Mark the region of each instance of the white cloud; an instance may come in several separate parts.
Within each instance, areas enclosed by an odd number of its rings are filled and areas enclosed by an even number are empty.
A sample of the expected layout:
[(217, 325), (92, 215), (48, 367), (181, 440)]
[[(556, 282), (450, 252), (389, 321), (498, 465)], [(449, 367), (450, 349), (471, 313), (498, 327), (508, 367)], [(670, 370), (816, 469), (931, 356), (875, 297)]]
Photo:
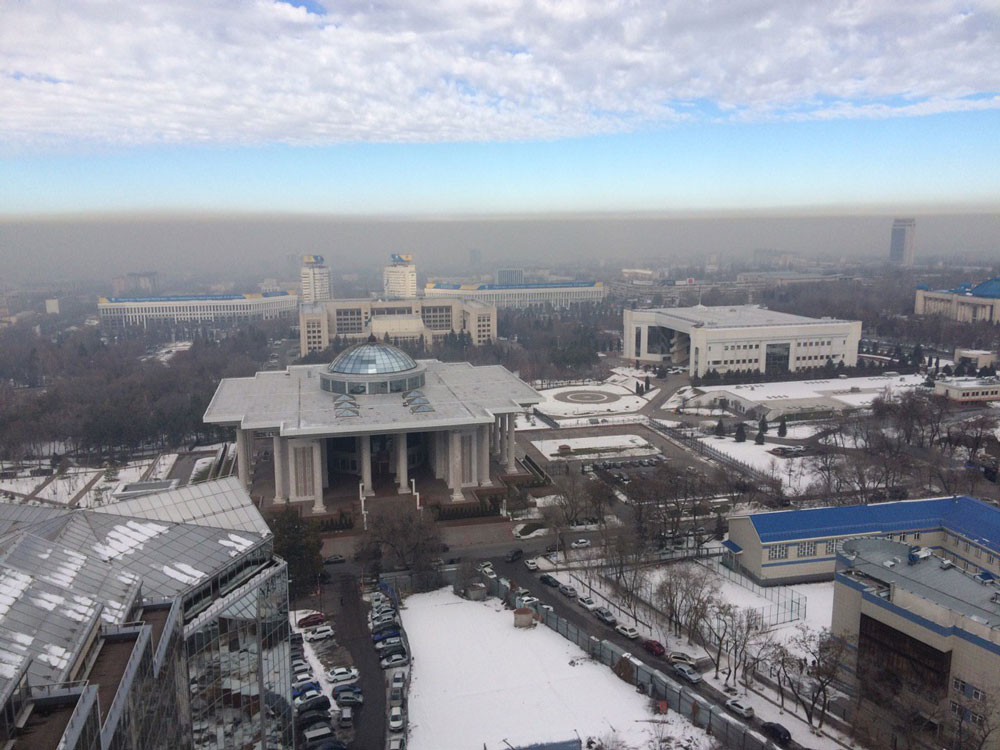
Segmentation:
[(6, 150), (62, 148), (81, 144), (223, 143), (230, 144), (544, 139), (654, 127), (681, 120), (737, 120), (874, 118), (1000, 107), (1000, 66), (995, 65), (1000, 36), (997, 3), (880, 0), (819, 3), (749, 0), (551, 0), (329, 1), (322, 16), (282, 2), (205, 0), (106, 1), (16, 0), (0, 5), (0, 138)]

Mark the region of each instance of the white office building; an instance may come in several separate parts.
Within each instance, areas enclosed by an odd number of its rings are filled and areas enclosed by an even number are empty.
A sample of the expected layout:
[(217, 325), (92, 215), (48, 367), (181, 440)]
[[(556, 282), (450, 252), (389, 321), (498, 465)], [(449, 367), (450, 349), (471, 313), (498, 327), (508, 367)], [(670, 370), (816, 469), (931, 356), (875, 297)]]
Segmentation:
[(392, 254), (390, 258), (390, 264), (384, 267), (383, 274), (384, 295), (388, 298), (412, 298), (417, 296), (417, 274), (412, 254)]
[(564, 282), (513, 284), (508, 285), (480, 283), (461, 284), (440, 282), (428, 283), (425, 288), (425, 297), (458, 297), (469, 300), (475, 300), (501, 308), (553, 307), (558, 308), (567, 308), (574, 305), (600, 303), (606, 298), (607, 290), (603, 282)]
[(300, 272), (301, 302), (308, 303), (324, 302), (332, 298), (330, 268), (323, 263), (323, 256), (305, 256)]
[(793, 371), (822, 367), (829, 361), (849, 367), (856, 366), (858, 346), (861, 334), (861, 322), (827, 318), (817, 319), (773, 311), (754, 305), (624, 310), (624, 357), (642, 362), (686, 367), (691, 376), (702, 376), (712, 369), (720, 373), (734, 371)]
[(135, 327), (147, 327), (158, 324), (170, 325), (187, 324), (229, 324), (242, 321), (267, 320), (294, 316), (298, 306), (298, 297), (284, 292), (267, 292), (251, 294), (180, 296), (134, 298), (115, 298), (101, 297), (98, 301), (99, 320), (102, 325), (114, 328)]

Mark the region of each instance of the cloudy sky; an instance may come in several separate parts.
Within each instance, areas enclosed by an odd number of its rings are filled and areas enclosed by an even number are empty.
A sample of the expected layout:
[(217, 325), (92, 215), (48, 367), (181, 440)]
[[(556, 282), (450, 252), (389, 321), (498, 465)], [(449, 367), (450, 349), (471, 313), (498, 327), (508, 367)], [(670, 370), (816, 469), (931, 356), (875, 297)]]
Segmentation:
[(510, 0), (311, 0), (305, 3), (264, 0), (0, 0), (0, 214), (141, 211), (297, 211), (346, 214), (432, 214), (573, 211), (673, 211), (799, 207), (994, 206), (1000, 199), (1000, 1), (870, 0)]

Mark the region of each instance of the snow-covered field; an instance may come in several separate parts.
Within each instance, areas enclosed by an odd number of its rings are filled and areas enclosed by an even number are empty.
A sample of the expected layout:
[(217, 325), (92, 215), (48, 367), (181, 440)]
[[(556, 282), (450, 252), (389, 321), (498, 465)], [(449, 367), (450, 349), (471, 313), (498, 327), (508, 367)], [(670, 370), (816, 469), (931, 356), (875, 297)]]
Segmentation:
[(166, 479), (176, 462), (179, 454), (163, 454), (158, 457), (148, 477), (149, 480), (161, 480)]
[[(614, 729), (618, 738), (633, 746), (645, 746), (657, 725), (652, 723), (648, 701), (606, 667), (589, 659), (581, 649), (542, 625), (529, 629), (513, 628), (513, 614), (494, 599), (482, 603), (459, 599), (446, 588), (435, 592), (408, 597), (404, 623), (414, 655), (409, 698), (410, 749), (415, 750), (464, 750), (481, 747), (491, 750), (546, 741), (609, 737)], [(692, 748), (708, 748), (712, 745), (707, 735), (673, 712), (660, 718), (676, 742), (690, 738)]]
[(787, 425), (786, 437), (790, 439), (808, 439), (824, 429), (824, 425), (814, 424), (802, 424), (798, 425)]
[(86, 487), (88, 483), (101, 473), (101, 470), (72, 470), (68, 473), (57, 477), (37, 493), (36, 497), (65, 504), (69, 502)]
[(21, 477), (0, 480), (0, 492), (7, 491), (23, 495), (28, 495), (37, 487), (45, 481), (48, 477)]
[[(550, 460), (583, 459), (594, 459), (629, 456), (645, 456), (658, 454), (659, 450), (637, 435), (616, 435), (532, 441), (532, 445)], [(559, 455), (560, 446), (569, 446), (572, 453), (565, 455)]]
[[(637, 411), (644, 407), (649, 399), (655, 397), (658, 392), (655, 388), (642, 396), (636, 395), (634, 389), (612, 383), (578, 386), (569, 386), (538, 391), (545, 400), (536, 408), (553, 417), (567, 416), (566, 417), (600, 415), (626, 413)], [(587, 401), (569, 402), (560, 400), (554, 397), (562, 394), (582, 391), (593, 393), (603, 393), (618, 397), (617, 400), (603, 403), (585, 402)]]
[(522, 414), (517, 414), (515, 417), (515, 430), (527, 430), (550, 429), (549, 425), (533, 416), (529, 416)]
[(802, 492), (812, 483), (820, 479), (810, 466), (808, 457), (786, 458), (776, 456), (768, 452), (774, 448), (773, 444), (756, 445), (751, 438), (742, 443), (738, 443), (732, 438), (709, 437), (700, 439), (700, 441), (736, 460), (749, 465), (756, 469), (781, 481), (786, 489), (796, 492)]

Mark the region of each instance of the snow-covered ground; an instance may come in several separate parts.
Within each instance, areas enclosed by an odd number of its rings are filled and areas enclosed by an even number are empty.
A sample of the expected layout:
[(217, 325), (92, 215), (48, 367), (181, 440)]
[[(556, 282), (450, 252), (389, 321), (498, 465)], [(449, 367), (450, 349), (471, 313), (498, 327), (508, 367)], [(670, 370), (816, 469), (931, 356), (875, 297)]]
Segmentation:
[(550, 429), (550, 425), (538, 419), (532, 415), (518, 414), (515, 417), (515, 430), (527, 430)]
[(774, 448), (773, 444), (756, 445), (752, 438), (738, 444), (733, 438), (708, 437), (699, 439), (702, 442), (734, 459), (750, 466), (781, 481), (784, 488), (794, 492), (802, 492), (812, 483), (820, 479), (811, 467), (807, 457), (787, 458), (772, 455), (769, 451)]
[[(652, 738), (655, 727), (648, 701), (606, 667), (589, 659), (583, 651), (543, 625), (521, 630), (513, 626), (513, 614), (494, 599), (482, 603), (459, 599), (446, 588), (435, 592), (408, 597), (404, 623), (414, 655), (408, 706), (410, 731), (409, 746), (413, 750), (463, 750), (480, 746), (493, 750), (536, 742), (607, 737), (616, 729), (617, 737), (630, 745), (645, 746)], [(692, 748), (711, 748), (710, 738), (674, 712), (656, 718), (667, 723), (667, 732), (676, 742), (690, 740)]]
[(26, 477), (22, 476), (17, 478), (0, 480), (0, 492), (7, 491), (23, 495), (27, 495), (34, 491), (34, 489), (47, 480), (47, 477)]
[[(644, 407), (650, 399), (656, 396), (658, 390), (654, 389), (642, 396), (635, 395), (635, 390), (621, 385), (610, 383), (602, 383), (593, 385), (569, 386), (538, 391), (545, 399), (537, 408), (541, 411), (554, 417), (566, 416), (567, 417), (600, 415), (626, 413), (637, 411)], [(572, 402), (560, 400), (554, 397), (561, 394), (585, 391), (589, 393), (603, 393), (618, 397), (617, 400), (603, 403), (597, 403), (584, 401)]]
[[(625, 434), (627, 435), (616, 435), (532, 441), (532, 445), (550, 460), (583, 459), (587, 460), (629, 456), (646, 456), (660, 453), (657, 449), (644, 439), (637, 435)], [(559, 454), (560, 446), (569, 446), (571, 453), (564, 455)]]
[(101, 473), (101, 470), (72, 470), (68, 473), (57, 477), (36, 494), (37, 498), (45, 499), (65, 504), (69, 502), (86, 487), (88, 483)]
[(801, 424), (797, 425), (788, 425), (785, 437), (791, 439), (808, 439), (824, 429), (824, 425), (814, 424)]

